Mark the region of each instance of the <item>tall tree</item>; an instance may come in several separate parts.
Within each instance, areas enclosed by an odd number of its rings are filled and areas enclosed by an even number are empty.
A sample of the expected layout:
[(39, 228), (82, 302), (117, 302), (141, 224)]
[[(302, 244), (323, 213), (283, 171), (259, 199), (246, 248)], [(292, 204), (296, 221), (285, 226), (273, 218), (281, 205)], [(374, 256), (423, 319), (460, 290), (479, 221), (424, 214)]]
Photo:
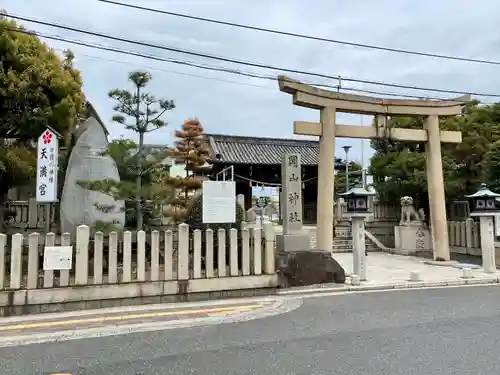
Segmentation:
[(176, 139), (174, 154), (176, 164), (184, 165), (185, 175), (183, 178), (178, 177), (171, 180), (173, 186), (175, 186), (178, 192), (177, 199), (171, 202), (172, 209), (169, 215), (178, 221), (182, 220), (185, 214), (190, 199), (192, 195), (191, 192), (201, 188), (202, 183), (198, 177), (203, 167), (207, 163), (209, 152), (204, 137), (204, 129), (198, 119), (185, 120), (181, 128), (175, 132)]
[(124, 125), (126, 129), (134, 131), (138, 135), (137, 150), (135, 158), (135, 193), (134, 197), (136, 210), (136, 224), (138, 230), (142, 229), (143, 223), (142, 204), (143, 206), (142, 187), (143, 174), (147, 163), (144, 153), (144, 138), (145, 134), (165, 127), (168, 124), (161, 118), (166, 112), (175, 108), (173, 100), (157, 100), (152, 94), (144, 92), (144, 89), (152, 79), (150, 72), (136, 71), (129, 73), (128, 78), (134, 87), (132, 92), (125, 90), (115, 89), (109, 92), (109, 96), (117, 101), (114, 110), (119, 113), (113, 117), (114, 121)]
[(0, 98), (0, 168), (0, 226), (3, 226), (4, 203), (8, 192), (12, 187), (24, 184), (35, 177), (36, 162), (34, 142), (48, 125), (55, 129), (67, 139), (85, 110), (85, 100), (80, 73), (71, 66), (65, 66), (58, 56), (35, 36), (23, 33), (24, 29), (14, 21), (10, 21), (4, 16), (0, 14)]
[[(446, 196), (449, 203), (457, 199), (463, 199), (464, 195), (475, 191), (480, 183), (494, 184), (498, 177), (489, 172), (494, 165), (494, 150), (496, 142), (500, 139), (500, 104), (486, 105), (481, 105), (477, 101), (464, 106), (463, 115), (440, 120), (440, 127), (444, 130), (454, 130), (462, 132), (462, 143), (456, 145), (442, 144), (442, 157)], [(412, 196), (419, 206), (428, 211), (428, 204), (427, 181), (425, 167), (425, 143), (396, 142), (385, 140), (375, 140), (371, 143), (375, 153), (371, 160), (370, 172), (374, 180), (374, 186), (381, 200), (391, 202), (397, 201), (403, 196), (407, 195)], [(423, 128), (423, 118), (395, 118), (390, 121), (390, 127)]]

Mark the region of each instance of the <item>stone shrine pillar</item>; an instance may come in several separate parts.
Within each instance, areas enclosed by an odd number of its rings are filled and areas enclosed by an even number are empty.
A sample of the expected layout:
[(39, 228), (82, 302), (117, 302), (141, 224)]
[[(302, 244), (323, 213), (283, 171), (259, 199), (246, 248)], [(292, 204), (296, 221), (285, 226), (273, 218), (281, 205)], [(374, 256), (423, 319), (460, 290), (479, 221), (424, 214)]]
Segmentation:
[(276, 236), (277, 252), (301, 251), (310, 249), (310, 239), (309, 234), (303, 231), (302, 198), (301, 163), (300, 154), (285, 154), (282, 163), (282, 168), (281, 172), (282, 178), (282, 192), (280, 198), (281, 213), (283, 218), (283, 233)]
[(448, 231), (446, 212), (444, 182), (441, 149), (441, 144), (439, 124), (439, 117), (436, 115), (427, 116), (424, 126), (428, 134), (428, 141), (426, 144), (426, 168), (430, 209), (430, 213), (431, 235), (434, 260), (446, 261), (450, 260), (450, 253)]
[(482, 259), (483, 269), (485, 273), (496, 273), (495, 251), (494, 238), (495, 238), (494, 229), (494, 216), (480, 216), (480, 235), (481, 243)]
[(366, 281), (366, 254), (365, 231), (365, 216), (352, 216), (352, 235), (353, 257), (353, 273), (359, 276), (361, 281)]
[(325, 251), (332, 251), (333, 247), (334, 227), (334, 174), (335, 142), (336, 110), (334, 107), (326, 107), (321, 109), (320, 114), (321, 130), (318, 171), (317, 219), (316, 236), (316, 248)]

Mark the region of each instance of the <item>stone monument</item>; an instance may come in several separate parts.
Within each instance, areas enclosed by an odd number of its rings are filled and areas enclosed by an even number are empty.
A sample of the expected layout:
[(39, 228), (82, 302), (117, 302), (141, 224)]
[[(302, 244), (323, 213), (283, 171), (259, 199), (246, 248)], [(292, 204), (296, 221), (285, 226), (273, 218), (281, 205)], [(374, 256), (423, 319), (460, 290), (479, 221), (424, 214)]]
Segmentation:
[(331, 249), (310, 249), (310, 236), (302, 230), (302, 196), (301, 163), (300, 154), (285, 154), (282, 164), (282, 191), (280, 204), (283, 221), (283, 233), (276, 237), (279, 283), (281, 287), (319, 284), (332, 282), (345, 283), (345, 270), (332, 258)]
[(121, 181), (116, 163), (110, 156), (102, 154), (108, 149), (108, 142), (106, 132), (102, 124), (98, 122), (95, 118), (91, 117), (81, 124), (75, 133), (76, 142), (71, 152), (67, 167), (61, 199), (60, 209), (61, 231), (75, 234), (77, 226), (85, 224), (91, 226), (100, 221), (124, 227), (125, 221), (124, 202), (117, 201), (111, 196), (96, 191), (92, 191), (82, 188), (77, 181), (103, 180), (107, 179)]
[(283, 219), (283, 233), (276, 236), (276, 244), (278, 252), (285, 252), (303, 250), (310, 250), (310, 237), (308, 233), (304, 232), (302, 220), (302, 196), (301, 161), (300, 154), (285, 154), (282, 164), (282, 193), (283, 201), (281, 202), (282, 208), (281, 212)]
[(394, 228), (395, 232), (395, 253), (403, 255), (414, 255), (420, 252), (428, 252), (432, 251), (431, 240), (431, 233), (424, 223), (423, 210), (416, 211), (413, 204), (413, 198), (408, 196), (400, 198), (401, 208), (401, 217), (399, 225)]

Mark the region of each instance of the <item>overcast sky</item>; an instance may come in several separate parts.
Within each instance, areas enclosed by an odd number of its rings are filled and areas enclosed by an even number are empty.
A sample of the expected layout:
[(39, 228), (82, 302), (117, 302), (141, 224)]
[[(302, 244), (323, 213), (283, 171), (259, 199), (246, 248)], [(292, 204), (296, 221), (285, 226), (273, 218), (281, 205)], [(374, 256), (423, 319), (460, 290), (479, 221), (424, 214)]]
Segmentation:
[[(13, 14), (152, 43), (215, 55), (297, 69), (363, 79), (466, 91), (500, 93), (500, 66), (459, 62), (370, 50), (245, 30), (130, 9), (93, 0), (0, 0), (0, 7)], [(429, 52), (495, 60), (500, 61), (500, 2), (493, 0), (477, 0), (473, 2), (462, 0), (416, 1), (410, 0), (179, 0), (135, 0), (128, 3), (204, 17), (348, 41)], [(106, 95), (111, 88), (130, 88), (126, 74), (132, 70), (150, 70), (154, 78), (148, 90), (158, 97), (175, 100), (177, 108), (165, 117), (169, 124), (168, 128), (148, 135), (147, 141), (151, 143), (171, 143), (172, 133), (186, 118), (199, 117), (207, 132), (249, 136), (292, 137), (293, 120), (318, 121), (318, 111), (294, 107), (288, 94), (279, 92), (276, 82), (201, 69), (71, 45), (67, 43), (48, 41), (49, 45), (58, 51), (70, 47), (76, 55), (76, 67), (82, 72), (85, 93), (107, 124), (112, 136), (129, 135), (120, 125), (111, 123), (113, 102)], [(24, 23), (26, 27), (37, 31), (135, 51), (165, 58), (172, 58), (267, 75), (278, 75), (275, 71), (235, 65), (102, 39), (33, 24)], [(353, 145), (353, 157), (360, 160), (361, 140), (337, 140), (336, 155), (343, 156), (342, 145)], [(374, 86), (345, 83), (345, 86), (391, 92), (444, 96), (440, 94), (416, 92)], [(370, 118), (352, 115), (338, 115), (338, 123), (369, 125)], [(295, 78), (320, 83), (334, 84), (338, 82), (297, 75), (286, 74)], [(369, 144), (365, 142), (365, 160), (369, 155)]]

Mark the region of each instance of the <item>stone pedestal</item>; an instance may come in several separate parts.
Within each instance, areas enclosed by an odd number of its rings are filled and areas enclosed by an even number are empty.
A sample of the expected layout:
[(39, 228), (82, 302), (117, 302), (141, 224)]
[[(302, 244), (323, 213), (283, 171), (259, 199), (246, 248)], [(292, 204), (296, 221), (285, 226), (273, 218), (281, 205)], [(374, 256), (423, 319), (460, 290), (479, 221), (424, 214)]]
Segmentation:
[(431, 235), (429, 229), (421, 226), (416, 226), (409, 225), (407, 226), (397, 226), (394, 228), (395, 238), (395, 250), (396, 254), (407, 255), (413, 255), (422, 252), (432, 252), (432, 246)]
[(276, 235), (276, 249), (278, 253), (292, 252), (296, 251), (309, 250), (310, 248), (310, 237), (308, 233), (304, 232), (297, 234), (282, 234)]
[(366, 255), (365, 232), (365, 217), (352, 217), (352, 233), (353, 255), (353, 274), (358, 275), (361, 281), (366, 281)]
[(496, 273), (495, 251), (494, 240), (494, 220), (493, 216), (480, 216), (480, 233), (481, 243), (482, 259), (483, 269), (485, 273)]
[(278, 267), (279, 283), (280, 287), (286, 287), (312, 285), (326, 283), (345, 283), (345, 272), (341, 265), (331, 256), (331, 251), (311, 250), (306, 250), (302, 251), (295, 251), (279, 254), (280, 262)]

